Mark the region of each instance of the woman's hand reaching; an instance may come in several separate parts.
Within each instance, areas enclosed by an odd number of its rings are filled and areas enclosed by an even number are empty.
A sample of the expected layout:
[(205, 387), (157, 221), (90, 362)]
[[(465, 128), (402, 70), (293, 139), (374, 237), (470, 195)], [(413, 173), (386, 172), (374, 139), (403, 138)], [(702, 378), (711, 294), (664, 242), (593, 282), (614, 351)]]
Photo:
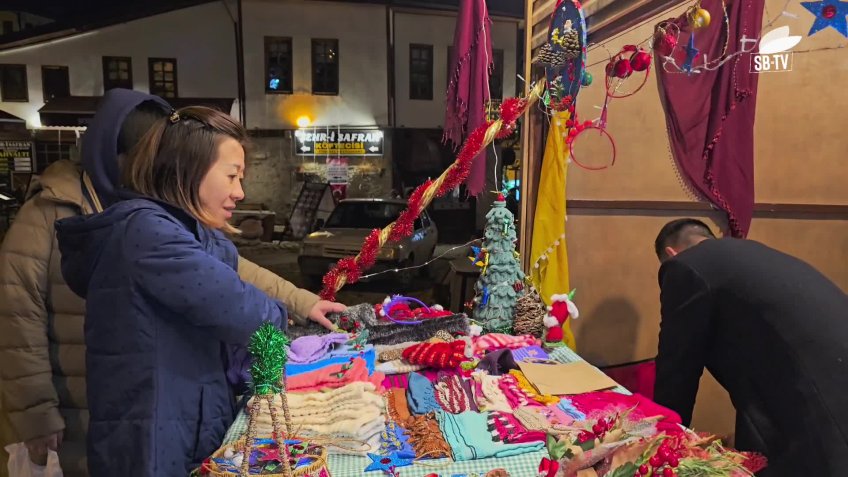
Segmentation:
[(317, 323), (318, 323), (327, 329), (333, 331), (338, 331), (338, 329), (326, 316), (327, 313), (337, 312), (336, 313), (345, 311), (348, 308), (342, 304), (324, 300), (320, 300), (313, 306), (308, 315), (308, 319)]

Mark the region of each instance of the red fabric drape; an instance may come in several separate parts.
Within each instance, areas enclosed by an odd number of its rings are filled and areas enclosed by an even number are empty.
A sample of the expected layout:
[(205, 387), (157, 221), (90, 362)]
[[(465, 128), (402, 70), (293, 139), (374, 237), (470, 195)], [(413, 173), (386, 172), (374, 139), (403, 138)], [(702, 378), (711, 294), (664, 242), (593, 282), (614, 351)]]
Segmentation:
[[(758, 75), (750, 72), (750, 54), (740, 54), (712, 72), (705, 70), (690, 75), (664, 71), (661, 58), (657, 58), (660, 95), (665, 113), (672, 153), (682, 180), (693, 194), (727, 213), (730, 234), (735, 237), (745, 237), (749, 230), (754, 202), (754, 124)], [(761, 30), (764, 0), (734, 0), (728, 2), (729, 30), (728, 54), (742, 50), (740, 40), (744, 37), (758, 39)], [(703, 54), (711, 61), (722, 57), (727, 28), (724, 24), (721, 0), (702, 0), (701, 6), (710, 12), (712, 20), (711, 26), (695, 32), (695, 46), (701, 52), (693, 63), (696, 67), (704, 63)], [(679, 47), (674, 54), (678, 65), (683, 65), (685, 52)], [(691, 33), (684, 30), (679, 39), (679, 45), (687, 45)], [(689, 29), (683, 24), (681, 30)]]
[[(449, 71), (450, 79), (447, 94), (445, 122), (443, 140), (450, 141), (458, 148), (466, 134), (484, 124), (486, 120), (485, 107), (490, 98), (488, 84), (489, 70), (493, 67), (491, 22), (488, 13), (485, 0), (462, 0), (460, 6), (455, 31), (452, 63)], [(483, 191), (485, 184), (486, 155), (484, 151), (475, 158), (466, 182), (469, 194), (476, 195)]]

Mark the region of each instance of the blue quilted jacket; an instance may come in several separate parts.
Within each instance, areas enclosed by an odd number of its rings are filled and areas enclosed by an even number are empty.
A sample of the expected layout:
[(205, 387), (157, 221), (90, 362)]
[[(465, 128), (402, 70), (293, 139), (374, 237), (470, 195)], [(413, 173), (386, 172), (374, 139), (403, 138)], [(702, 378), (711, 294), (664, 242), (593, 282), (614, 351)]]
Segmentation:
[(136, 198), (117, 203), (100, 214), (68, 218), (57, 222), (57, 231), (62, 258), (62, 274), (73, 291), (87, 300), (85, 325), (87, 380), (90, 425), (87, 442), (89, 471), (93, 477), (110, 476), (168, 477), (184, 476), (219, 446), (234, 417), (234, 398), (226, 378), (226, 345), (244, 345), (264, 321), (285, 326), (285, 307), (237, 277), (237, 249), (219, 232), (208, 229), (179, 209), (151, 200)]

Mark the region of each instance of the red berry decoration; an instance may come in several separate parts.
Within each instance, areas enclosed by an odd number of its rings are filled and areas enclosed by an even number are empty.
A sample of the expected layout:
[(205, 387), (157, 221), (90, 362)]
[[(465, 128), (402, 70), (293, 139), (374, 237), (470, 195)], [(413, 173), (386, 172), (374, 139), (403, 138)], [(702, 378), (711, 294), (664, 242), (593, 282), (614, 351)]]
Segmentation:
[(663, 477), (674, 477), (676, 476), (676, 472), (672, 469), (668, 467), (666, 467), (663, 471), (662, 473)]
[(657, 455), (655, 455), (650, 458), (649, 463), (652, 467), (656, 468), (660, 467), (663, 463), (661, 458)]
[(651, 60), (651, 55), (643, 50), (640, 49), (631, 56), (629, 61), (631, 67), (633, 71), (640, 72), (647, 70), (650, 66)]
[(649, 469), (647, 465), (644, 464), (640, 466), (638, 470), (638, 474), (642, 475), (646, 475), (649, 473)]
[(670, 56), (673, 51), (677, 46), (678, 40), (676, 36), (668, 32), (662, 33), (663, 32), (658, 32), (654, 39), (653, 48), (655, 51), (663, 56)]
[(675, 468), (679, 466), (679, 459), (675, 455), (671, 455), (667, 461), (666, 461), (670, 467)]
[(624, 59), (620, 59), (615, 62), (614, 68), (614, 76), (621, 79), (625, 79), (629, 77), (632, 73), (633, 69), (630, 64), (630, 62)]

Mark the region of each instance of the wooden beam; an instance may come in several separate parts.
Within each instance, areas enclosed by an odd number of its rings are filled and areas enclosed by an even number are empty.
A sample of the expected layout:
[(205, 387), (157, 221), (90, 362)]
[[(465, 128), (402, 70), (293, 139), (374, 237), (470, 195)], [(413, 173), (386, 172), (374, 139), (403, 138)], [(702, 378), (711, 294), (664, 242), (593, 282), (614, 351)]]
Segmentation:
[[(521, 264), (525, 272), (529, 271), (532, 240), (532, 223), (530, 198), (534, 196), (530, 183), (533, 175), (531, 164), (535, 159), (535, 151), (538, 146), (534, 140), (532, 115), (535, 108), (529, 108), (524, 114), (522, 123), (522, 150), (520, 193), (519, 251)], [(534, 0), (525, 0), (525, 8), (524, 75), (524, 96), (529, 95), (532, 78), (532, 65), (531, 60), (533, 28), (534, 24), (532, 24)]]
[[(701, 214), (721, 211), (705, 203), (698, 202), (678, 201), (620, 200), (589, 200), (569, 199), (566, 204), (569, 213), (584, 215), (648, 215), (652, 213), (694, 213)], [(754, 207), (754, 217), (765, 218), (800, 218), (844, 220), (848, 219), (848, 205), (838, 204), (767, 203), (756, 203)]]

